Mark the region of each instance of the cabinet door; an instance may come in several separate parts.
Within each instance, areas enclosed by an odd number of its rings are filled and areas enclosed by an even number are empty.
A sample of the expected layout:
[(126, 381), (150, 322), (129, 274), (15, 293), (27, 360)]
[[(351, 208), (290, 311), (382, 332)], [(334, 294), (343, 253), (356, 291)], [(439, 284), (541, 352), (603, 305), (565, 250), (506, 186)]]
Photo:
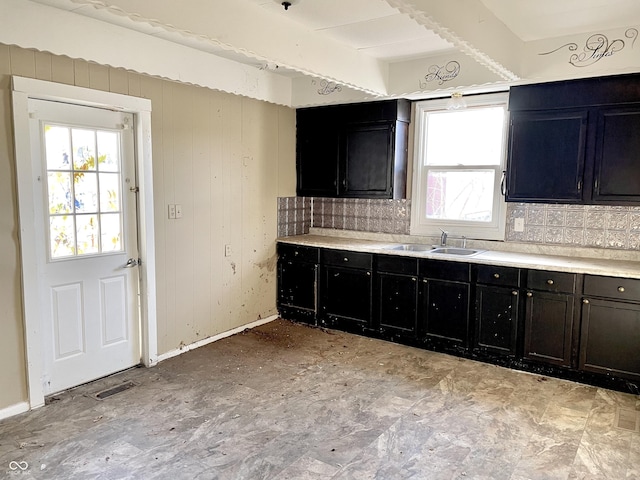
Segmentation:
[(279, 263), (278, 292), (278, 299), (280, 304), (290, 306), (311, 310), (315, 310), (316, 306), (316, 277), (317, 265), (309, 263), (299, 262), (283, 261)]
[(640, 202), (640, 105), (633, 108), (625, 108), (607, 109), (599, 112), (596, 142), (595, 174), (593, 198), (597, 201), (614, 202)]
[(500, 354), (515, 355), (516, 351), (516, 345), (518, 318), (518, 307), (519, 291), (511, 288), (495, 287), (479, 285), (476, 290), (476, 323), (475, 348), (481, 350), (485, 350)]
[(573, 305), (574, 299), (573, 295), (535, 291), (531, 291), (527, 293), (526, 307), (524, 356), (529, 359), (562, 366), (571, 366), (571, 339), (573, 320)]
[(451, 345), (468, 347), (469, 301), (470, 287), (469, 283), (464, 283), (441, 280), (424, 279), (421, 281), (422, 311), (421, 316), (424, 323), (426, 338), (439, 342), (443, 341)]
[(351, 326), (358, 325), (364, 327), (370, 327), (371, 323), (372, 297), (372, 279), (370, 271), (329, 265), (323, 265), (322, 272), (322, 297), (321, 308), (323, 316), (331, 325), (347, 329)]
[(378, 297), (377, 307), (380, 329), (384, 331), (406, 337), (414, 338), (416, 334), (417, 322), (417, 305), (418, 299), (417, 276), (401, 275), (389, 273), (377, 273)]
[(533, 113), (512, 112), (511, 117), (508, 162), (506, 201), (522, 201), (580, 203), (582, 199), (582, 185), (586, 146), (586, 134), (588, 113), (584, 111), (564, 112), (553, 111), (549, 112)]
[(341, 196), (364, 198), (392, 198), (392, 179), (394, 160), (394, 136), (395, 122), (386, 122), (384, 123), (367, 123), (351, 125), (347, 127), (343, 135), (343, 149), (340, 161), (340, 182), (339, 191)]
[(278, 264), (278, 307), (281, 315), (289, 319), (314, 323), (317, 311), (316, 292), (318, 265), (311, 263), (280, 260)]
[(594, 299), (583, 299), (579, 369), (599, 373), (620, 376), (640, 381), (640, 305), (614, 301)]
[(338, 131), (327, 125), (313, 124), (298, 128), (297, 133), (297, 196), (312, 196), (335, 197), (338, 191), (338, 163), (340, 148)]

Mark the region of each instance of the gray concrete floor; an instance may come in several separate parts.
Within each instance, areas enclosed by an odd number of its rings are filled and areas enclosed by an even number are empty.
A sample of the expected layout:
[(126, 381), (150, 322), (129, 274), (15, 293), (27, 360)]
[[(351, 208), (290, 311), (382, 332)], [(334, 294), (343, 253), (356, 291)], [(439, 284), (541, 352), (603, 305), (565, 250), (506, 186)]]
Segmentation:
[[(421, 479), (640, 479), (640, 434), (616, 425), (617, 415), (640, 416), (640, 397), (520, 372), (353, 335), (277, 321), (170, 359), (151, 369), (136, 368), (53, 397), (46, 407), (0, 422), (0, 478), (41, 479)], [(134, 387), (101, 401), (91, 395), (127, 381), (136, 382)]]

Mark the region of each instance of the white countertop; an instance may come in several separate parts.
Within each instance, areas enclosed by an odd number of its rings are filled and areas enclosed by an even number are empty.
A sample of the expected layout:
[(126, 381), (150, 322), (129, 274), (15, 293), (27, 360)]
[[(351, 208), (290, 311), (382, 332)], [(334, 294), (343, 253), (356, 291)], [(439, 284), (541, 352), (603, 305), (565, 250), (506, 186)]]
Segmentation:
[(640, 261), (618, 260), (524, 253), (493, 250), (484, 250), (477, 254), (470, 256), (466, 256), (395, 250), (388, 249), (399, 244), (390, 242), (309, 234), (278, 238), (278, 242), (297, 245), (346, 250), (389, 255), (443, 260), (470, 263), (565, 272), (640, 279)]

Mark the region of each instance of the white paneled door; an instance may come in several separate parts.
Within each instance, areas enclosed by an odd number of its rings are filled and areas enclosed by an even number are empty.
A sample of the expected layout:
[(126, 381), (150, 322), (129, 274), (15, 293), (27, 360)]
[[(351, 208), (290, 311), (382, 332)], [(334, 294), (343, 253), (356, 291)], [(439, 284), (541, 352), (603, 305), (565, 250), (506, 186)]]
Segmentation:
[(135, 173), (133, 115), (102, 109), (41, 100), (29, 100), (30, 132), (34, 181), (34, 204), (37, 260), (39, 273), (37, 289), (41, 304), (42, 317), (43, 388), (45, 396), (124, 369), (140, 363), (140, 330), (138, 288), (138, 256), (136, 210), (137, 191)]

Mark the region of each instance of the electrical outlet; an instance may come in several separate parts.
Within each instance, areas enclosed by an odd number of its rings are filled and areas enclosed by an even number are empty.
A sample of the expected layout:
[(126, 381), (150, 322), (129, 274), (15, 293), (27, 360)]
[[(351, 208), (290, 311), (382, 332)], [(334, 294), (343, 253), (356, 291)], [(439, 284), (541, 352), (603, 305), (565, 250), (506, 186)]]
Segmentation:
[(176, 204), (175, 207), (175, 219), (182, 218), (183, 214), (182, 208), (181, 204)]
[(524, 232), (524, 218), (515, 218), (514, 221), (514, 231), (517, 232)]
[(176, 205), (174, 204), (169, 204), (168, 207), (168, 218), (171, 219), (175, 219), (176, 217)]
[(231, 256), (232, 252), (231, 246), (230, 244), (226, 244), (225, 247), (225, 257), (227, 257)]

